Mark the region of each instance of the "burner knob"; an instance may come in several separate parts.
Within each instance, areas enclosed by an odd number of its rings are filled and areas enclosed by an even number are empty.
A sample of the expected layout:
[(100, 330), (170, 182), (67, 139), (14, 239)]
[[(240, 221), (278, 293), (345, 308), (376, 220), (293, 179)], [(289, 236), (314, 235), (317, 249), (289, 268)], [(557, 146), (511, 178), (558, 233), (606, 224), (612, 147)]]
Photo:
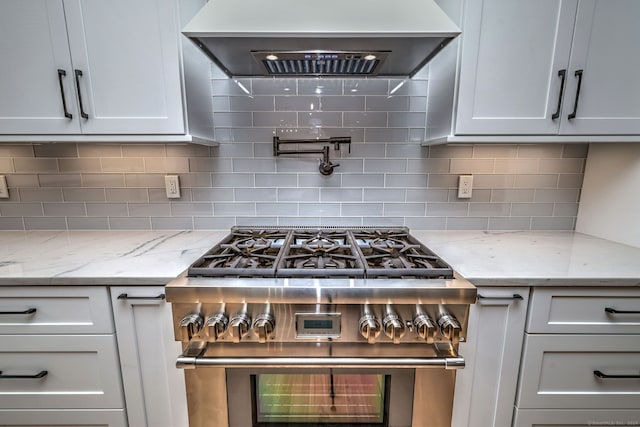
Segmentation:
[(232, 316), (229, 323), (229, 328), (232, 339), (234, 343), (239, 343), (243, 337), (247, 335), (249, 331), (251, 324), (251, 320), (249, 316), (245, 313), (241, 312), (242, 313), (237, 313)]
[(359, 330), (362, 336), (367, 340), (369, 344), (375, 344), (376, 339), (379, 335), (381, 331), (381, 327), (379, 322), (375, 316), (371, 311), (368, 305), (363, 306), (363, 313), (359, 321)]
[(437, 330), (436, 324), (428, 315), (423, 313), (419, 313), (414, 316), (413, 320), (418, 336), (429, 344), (431, 344), (434, 342)]
[(258, 338), (259, 343), (266, 343), (269, 338), (270, 340), (273, 336), (273, 331), (275, 327), (275, 319), (269, 313), (264, 313), (257, 316), (253, 323), (253, 329)]
[(202, 328), (203, 322), (202, 315), (195, 313), (193, 313), (186, 316), (181, 320), (179, 325), (181, 340), (188, 343), (191, 339), (199, 333)]
[(211, 342), (215, 342), (223, 335), (227, 328), (228, 324), (228, 320), (227, 316), (223, 313), (217, 313), (211, 316), (206, 319), (204, 327), (205, 331)]
[(404, 335), (406, 331), (403, 320), (391, 306), (387, 305), (386, 309), (386, 313), (383, 319), (383, 327), (385, 335), (391, 339), (395, 344), (399, 344), (401, 339)]
[(460, 324), (456, 318), (452, 315), (445, 311), (440, 314), (437, 322), (443, 336), (449, 340), (454, 345), (458, 345), (460, 338), (461, 328)]

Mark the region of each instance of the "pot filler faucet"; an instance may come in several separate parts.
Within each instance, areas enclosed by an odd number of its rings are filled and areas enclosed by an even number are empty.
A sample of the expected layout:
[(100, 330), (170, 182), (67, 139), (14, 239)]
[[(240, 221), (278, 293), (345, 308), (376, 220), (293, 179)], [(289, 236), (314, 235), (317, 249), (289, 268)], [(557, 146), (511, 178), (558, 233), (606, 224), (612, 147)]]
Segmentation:
[[(329, 153), (329, 144), (333, 144), (334, 148), (334, 151), (339, 151), (341, 144), (347, 144), (349, 154), (351, 151), (351, 137), (334, 137), (323, 139), (309, 139), (287, 140), (282, 140), (277, 136), (273, 136), (273, 155), (276, 156), (292, 154), (322, 154), (322, 157), (320, 161), (319, 170), (322, 175), (331, 175), (336, 167), (341, 165), (331, 163)], [(321, 149), (293, 150), (284, 150), (280, 148), (280, 145), (285, 144), (319, 144), (326, 144)]]

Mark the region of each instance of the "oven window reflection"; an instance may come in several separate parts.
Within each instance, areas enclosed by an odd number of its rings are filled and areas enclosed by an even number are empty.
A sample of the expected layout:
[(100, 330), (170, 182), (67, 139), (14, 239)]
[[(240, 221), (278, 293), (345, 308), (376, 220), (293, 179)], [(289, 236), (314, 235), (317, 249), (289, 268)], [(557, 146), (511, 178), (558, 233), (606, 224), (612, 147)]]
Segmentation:
[(390, 375), (370, 374), (330, 374), (263, 374), (251, 375), (253, 402), (253, 422), (255, 427), (270, 426), (312, 426), (316, 425), (329, 426), (378, 426), (383, 427), (388, 425), (388, 415)]

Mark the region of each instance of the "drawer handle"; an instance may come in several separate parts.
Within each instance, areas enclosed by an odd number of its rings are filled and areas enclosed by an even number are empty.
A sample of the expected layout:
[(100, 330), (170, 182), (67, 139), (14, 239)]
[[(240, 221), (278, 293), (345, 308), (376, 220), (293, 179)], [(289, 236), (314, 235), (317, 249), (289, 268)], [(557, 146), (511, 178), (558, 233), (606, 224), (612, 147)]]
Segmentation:
[(2, 375), (2, 371), (0, 371), (0, 379), (39, 379), (44, 377), (49, 374), (47, 370), (43, 370), (38, 373), (33, 375)]
[(37, 309), (35, 308), (29, 308), (29, 309), (22, 311), (4, 311), (0, 312), (0, 315), (27, 315), (36, 313)]
[(164, 300), (165, 298), (165, 294), (163, 293), (158, 295), (154, 297), (138, 296), (130, 296), (126, 293), (121, 293), (123, 294), (118, 295), (117, 299), (128, 300)]
[(640, 311), (633, 311), (617, 310), (613, 308), (609, 307), (607, 307), (604, 309), (606, 313), (613, 314), (640, 314)]
[(512, 296), (496, 297), (491, 297), (493, 296), (488, 297), (478, 294), (477, 297), (478, 299), (489, 300), (523, 300), (522, 296), (518, 294), (513, 294)]
[(611, 375), (605, 374), (598, 370), (593, 371), (593, 373), (596, 377), (604, 379), (640, 379), (640, 375)]

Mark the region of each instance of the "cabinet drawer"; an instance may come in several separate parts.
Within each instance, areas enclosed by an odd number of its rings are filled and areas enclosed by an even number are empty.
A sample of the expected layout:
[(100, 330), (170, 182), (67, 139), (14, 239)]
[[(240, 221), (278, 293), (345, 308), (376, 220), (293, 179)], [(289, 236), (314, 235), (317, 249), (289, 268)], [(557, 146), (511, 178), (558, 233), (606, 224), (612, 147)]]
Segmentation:
[[(526, 335), (520, 377), (520, 388), (517, 400), (518, 408), (601, 408), (606, 409), (621, 408), (633, 409), (640, 408), (640, 339), (623, 335)], [(624, 376), (636, 378), (601, 378), (596, 375), (596, 370), (606, 375)]]
[[(0, 393), (0, 409), (19, 409), (36, 408), (40, 409), (85, 408), (107, 408), (118, 409), (123, 408), (122, 388), (115, 339), (115, 335), (36, 335), (22, 336), (5, 335), (0, 337)], [(17, 378), (7, 378), (7, 376), (28, 376)], [(40, 378), (32, 378), (40, 373)]]
[(516, 408), (514, 419), (514, 427), (560, 427), (565, 426), (569, 427), (608, 426), (636, 426), (640, 425), (640, 411), (636, 410), (540, 410), (520, 409)]
[(0, 287), (0, 334), (44, 334), (48, 333), (67, 334), (83, 334), (110, 333), (114, 331), (108, 293), (106, 287), (26, 287)]
[(5, 426), (19, 426), (42, 427), (64, 426), (85, 427), (127, 427), (124, 409), (116, 410), (38, 410), (0, 410), (0, 425)]
[[(544, 289), (536, 288), (533, 293), (530, 306), (531, 310), (527, 327), (527, 333), (595, 333), (636, 334), (640, 333), (640, 292), (635, 289), (622, 288), (610, 289), (588, 289), (552, 288)], [(609, 312), (613, 310), (618, 312)]]

